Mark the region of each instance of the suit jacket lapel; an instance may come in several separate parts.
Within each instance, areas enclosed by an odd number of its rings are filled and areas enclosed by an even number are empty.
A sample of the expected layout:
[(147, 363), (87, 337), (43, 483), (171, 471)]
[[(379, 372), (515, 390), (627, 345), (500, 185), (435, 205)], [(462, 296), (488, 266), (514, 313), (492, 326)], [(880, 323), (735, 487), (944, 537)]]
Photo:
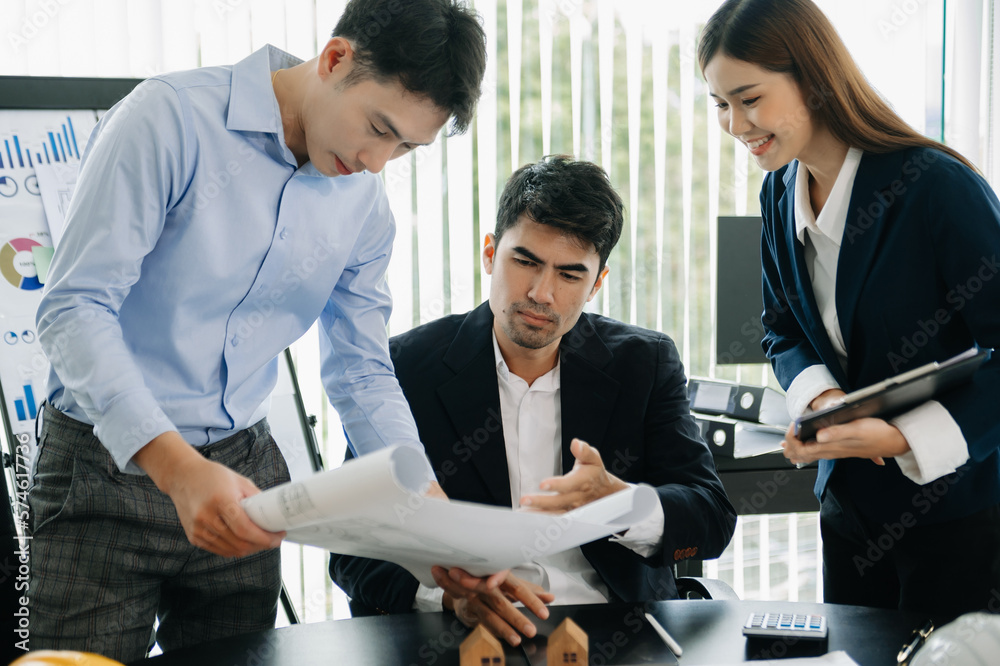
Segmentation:
[(487, 301), (469, 313), (443, 360), (457, 374), (436, 389), (457, 433), (472, 439), (465, 443), (475, 451), (471, 461), (479, 472), (497, 505), (511, 507), (511, 497), (496, 371), (496, 364), (492, 344), (491, 330), (493, 317)]
[(619, 382), (601, 370), (612, 360), (613, 355), (598, 334), (591, 322), (591, 315), (583, 314), (573, 329), (563, 337), (560, 350), (561, 356), (560, 383), (562, 414), (561, 420), (562, 440), (562, 461), (563, 473), (568, 473), (573, 467), (575, 460), (570, 450), (570, 444), (573, 438), (580, 438), (597, 447), (605, 441), (609, 423), (620, 388)]
[(836, 293), (837, 311), (848, 357), (851, 358), (852, 329), (860, 294), (865, 285), (880, 244), (880, 239), (886, 227), (886, 216), (891, 200), (887, 197), (897, 198), (890, 192), (884, 192), (892, 179), (900, 175), (899, 153), (880, 155), (865, 153), (858, 168), (853, 189), (838, 261)]

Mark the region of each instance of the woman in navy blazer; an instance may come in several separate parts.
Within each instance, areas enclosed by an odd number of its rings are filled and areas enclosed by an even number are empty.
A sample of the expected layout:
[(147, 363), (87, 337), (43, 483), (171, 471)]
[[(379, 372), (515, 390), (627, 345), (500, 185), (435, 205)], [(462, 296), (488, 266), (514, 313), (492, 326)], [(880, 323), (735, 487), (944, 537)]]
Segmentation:
[[(991, 188), (961, 154), (918, 133), (903, 122), (868, 84), (827, 18), (810, 0), (729, 0), (708, 20), (699, 45), (699, 60), (724, 129), (746, 145), (766, 174), (761, 194), (765, 350), (787, 395), (792, 417), (836, 403), (847, 393), (932, 361), (941, 361), (972, 347), (993, 348), (1000, 344), (1000, 204)], [(821, 501), (825, 601), (916, 610), (940, 622), (973, 610), (1000, 610), (1000, 355), (995, 354), (976, 374), (973, 381), (889, 421), (870, 417), (819, 431), (815, 442), (802, 443), (790, 428), (784, 443), (786, 457), (797, 464), (820, 460), (816, 492)]]

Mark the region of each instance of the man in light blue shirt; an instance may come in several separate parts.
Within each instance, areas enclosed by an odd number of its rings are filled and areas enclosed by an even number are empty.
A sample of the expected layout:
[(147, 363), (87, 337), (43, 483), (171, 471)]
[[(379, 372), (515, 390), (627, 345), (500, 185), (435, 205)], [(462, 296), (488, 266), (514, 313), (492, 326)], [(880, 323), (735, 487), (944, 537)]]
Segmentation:
[(127, 662), (143, 657), (154, 618), (159, 615), (158, 639), (164, 650), (273, 626), (280, 580), (278, 546), (283, 535), (265, 532), (250, 522), (238, 501), (287, 478), (287, 470), (264, 422), (280, 352), (319, 320), (323, 382), (359, 455), (392, 444), (422, 446), (390, 363), (385, 328), (391, 305), (384, 279), (395, 229), (379, 173), (387, 161), (431, 142), (450, 117), (455, 131), (464, 131), (471, 119), (485, 67), (484, 35), (473, 13), (453, 0), (352, 0), (319, 57), (305, 63), (269, 46), (232, 65), (157, 76), (141, 84), (100, 121), (85, 154), (65, 230), (37, 316), (39, 337), (52, 364), (34, 485), (29, 502), (32, 510), (31, 648), (88, 649)]

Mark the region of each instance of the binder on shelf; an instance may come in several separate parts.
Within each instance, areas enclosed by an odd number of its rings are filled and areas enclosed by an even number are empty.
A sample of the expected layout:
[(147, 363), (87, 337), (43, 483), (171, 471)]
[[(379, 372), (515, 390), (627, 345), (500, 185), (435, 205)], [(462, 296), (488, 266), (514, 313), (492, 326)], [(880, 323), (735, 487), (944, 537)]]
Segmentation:
[(777, 391), (768, 387), (742, 384), (715, 379), (691, 378), (688, 384), (688, 393), (692, 411), (706, 414), (724, 416), (734, 419), (787, 428), (791, 420), (787, 410), (785, 396)]
[(714, 455), (732, 458), (745, 458), (780, 451), (786, 428), (733, 419), (722, 416), (692, 413), (701, 428), (701, 433)]

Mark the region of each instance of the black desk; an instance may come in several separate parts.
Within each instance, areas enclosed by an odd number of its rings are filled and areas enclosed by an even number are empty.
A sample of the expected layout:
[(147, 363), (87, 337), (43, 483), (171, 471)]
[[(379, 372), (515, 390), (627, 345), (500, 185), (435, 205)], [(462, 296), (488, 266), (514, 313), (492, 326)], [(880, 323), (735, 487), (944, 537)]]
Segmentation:
[[(299, 625), (220, 641), (167, 654), (133, 665), (164, 666), (305, 666), (339, 664), (354, 666), (458, 666), (459, 646), (468, 632), (451, 613), (428, 613), (363, 618)], [(922, 624), (922, 618), (914, 614), (849, 606), (780, 602), (683, 600), (651, 603), (647, 607), (685, 649), (681, 662), (685, 666), (739, 662), (752, 658), (776, 658), (799, 655), (802, 650), (781, 640), (754, 645), (751, 653), (740, 629), (750, 612), (763, 610), (825, 614), (829, 625), (828, 651), (845, 650), (860, 666), (883, 666), (895, 663), (896, 653), (915, 627)], [(591, 664), (670, 664), (677, 663), (642, 617), (643, 605), (611, 604), (602, 606), (552, 607), (553, 617), (541, 626), (545, 635), (568, 613), (589, 634)], [(538, 655), (544, 655), (544, 637), (533, 639), (534, 655), (531, 660), (523, 649), (506, 647), (507, 666), (538, 664)]]

